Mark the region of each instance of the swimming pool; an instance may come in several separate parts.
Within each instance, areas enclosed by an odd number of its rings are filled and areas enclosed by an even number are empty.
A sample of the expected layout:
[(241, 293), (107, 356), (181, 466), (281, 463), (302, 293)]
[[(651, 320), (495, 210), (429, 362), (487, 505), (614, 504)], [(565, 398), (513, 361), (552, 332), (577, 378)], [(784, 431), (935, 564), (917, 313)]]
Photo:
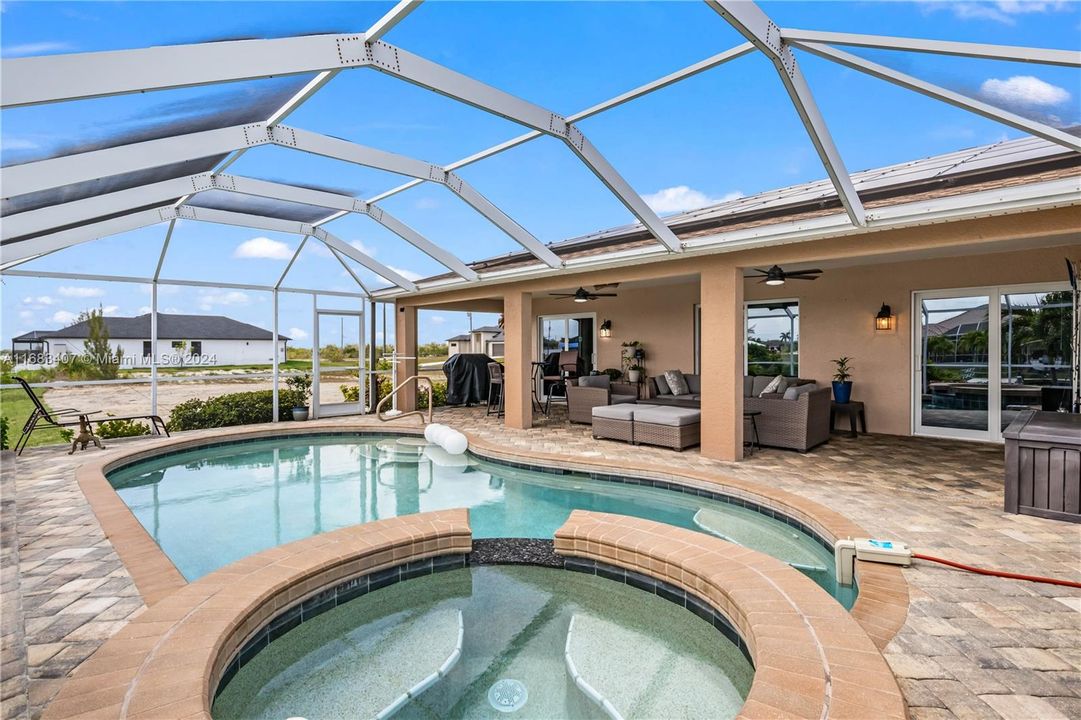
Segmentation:
[(255, 552), (326, 531), (383, 518), (467, 506), (475, 538), (512, 537), (550, 539), (574, 508), (636, 516), (714, 534), (783, 559), (804, 572), (848, 608), (855, 602), (856, 589), (836, 584), (832, 554), (816, 539), (781, 521), (739, 505), (662, 488), (613, 482), (576, 473), (556, 474), (490, 462), (472, 455), (451, 456), (417, 438), (388, 436), (308, 435), (226, 443), (168, 454), (137, 462), (108, 473), (109, 483), (189, 582)]
[(610, 702), (623, 717), (732, 718), (740, 711), (753, 679), (754, 669), (737, 647), (706, 620), (667, 600), (600, 577), (556, 569), (516, 566), (479, 566), (439, 573), (399, 583), (348, 602), (290, 630), (253, 657), (221, 690), (212, 710), (215, 720), (301, 717), (312, 718), (375, 717), (443, 665), (447, 672), (393, 714), (395, 718), (486, 718), (507, 717), (575, 720), (606, 717), (571, 677), (570, 664), (595, 693)]

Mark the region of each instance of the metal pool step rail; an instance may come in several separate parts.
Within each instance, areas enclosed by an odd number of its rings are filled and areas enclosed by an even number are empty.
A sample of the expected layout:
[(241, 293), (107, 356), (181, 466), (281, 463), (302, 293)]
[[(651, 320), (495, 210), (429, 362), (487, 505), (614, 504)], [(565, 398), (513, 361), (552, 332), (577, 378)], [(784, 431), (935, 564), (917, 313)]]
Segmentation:
[[(387, 422), (415, 415), (424, 417), (427, 424), (432, 423), (434, 400), (434, 391), (432, 382), (429, 377), (421, 375), (413, 375), (397, 385), (389, 394), (380, 400), (376, 407), (376, 414), (378, 419), (383, 422)], [(399, 391), (411, 382), (416, 382), (418, 389), (424, 388), (428, 395), (428, 406), (426, 410), (415, 410), (407, 412), (402, 412), (395, 410), (384, 412), (383, 407), (390, 400), (394, 398)]]
[(461, 657), (464, 638), (464, 620), (461, 610), (458, 610), (458, 634), (455, 648), (438, 669), (434, 671), (405, 692), (400, 695), (390, 704), (374, 716), (374, 720), (386, 720), (391, 717), (449, 673), (457, 664)]

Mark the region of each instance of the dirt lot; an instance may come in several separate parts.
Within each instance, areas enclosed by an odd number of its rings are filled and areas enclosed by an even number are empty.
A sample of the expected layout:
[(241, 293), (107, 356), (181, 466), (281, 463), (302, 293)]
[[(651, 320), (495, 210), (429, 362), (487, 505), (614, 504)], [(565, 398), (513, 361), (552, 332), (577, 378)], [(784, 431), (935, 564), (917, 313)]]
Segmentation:
[[(82, 410), (100, 409), (106, 414), (118, 416), (136, 415), (150, 412), (151, 390), (149, 383), (93, 385), (51, 388), (46, 394), (46, 402), (53, 408), (74, 408)], [(158, 412), (167, 422), (172, 409), (178, 404), (192, 398), (205, 398), (230, 393), (272, 389), (272, 382), (268, 379), (240, 380), (216, 380), (160, 383), (158, 389)], [(343, 398), (337, 382), (325, 382), (321, 384), (320, 403), (342, 402)]]

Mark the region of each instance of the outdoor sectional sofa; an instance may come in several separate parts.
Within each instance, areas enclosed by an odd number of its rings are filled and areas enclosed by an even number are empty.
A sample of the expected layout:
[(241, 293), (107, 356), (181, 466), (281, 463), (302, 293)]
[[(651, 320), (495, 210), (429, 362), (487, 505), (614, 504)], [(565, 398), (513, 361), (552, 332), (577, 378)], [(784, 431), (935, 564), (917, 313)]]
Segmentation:
[[(796, 450), (805, 452), (828, 440), (830, 433), (829, 418), (832, 392), (828, 386), (801, 393), (794, 399), (785, 399), (783, 393), (761, 394), (774, 376), (744, 376), (744, 412), (760, 412), (755, 418), (760, 445)], [(648, 399), (639, 400), (639, 404), (649, 404), (673, 407), (701, 409), (701, 376), (694, 374), (684, 374), (690, 394), (673, 396), (665, 383), (658, 383), (656, 377), (650, 377), (647, 382)], [(785, 377), (787, 387), (796, 387), (814, 383), (814, 380)]]

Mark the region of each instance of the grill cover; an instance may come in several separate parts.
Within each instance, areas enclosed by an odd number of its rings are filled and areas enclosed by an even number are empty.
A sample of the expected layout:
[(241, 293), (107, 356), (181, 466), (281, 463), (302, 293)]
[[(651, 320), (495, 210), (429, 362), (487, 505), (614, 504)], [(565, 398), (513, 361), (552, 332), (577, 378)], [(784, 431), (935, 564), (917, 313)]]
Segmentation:
[(487, 402), (489, 389), (489, 381), (487, 365), (494, 360), (486, 354), (459, 353), (452, 356), (443, 364), (443, 370), (447, 378), (447, 394), (446, 401), (448, 405), (470, 405)]

